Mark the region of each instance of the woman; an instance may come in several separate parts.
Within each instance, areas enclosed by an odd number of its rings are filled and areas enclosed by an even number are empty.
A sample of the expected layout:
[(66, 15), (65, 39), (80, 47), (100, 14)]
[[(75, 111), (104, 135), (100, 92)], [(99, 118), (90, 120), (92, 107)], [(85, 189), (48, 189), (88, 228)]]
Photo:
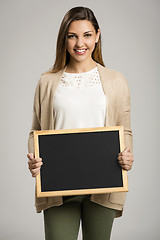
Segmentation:
[[(65, 15), (62, 21), (59, 32), (57, 41), (56, 58), (54, 65), (51, 70), (42, 75), (37, 85), (35, 93), (34, 102), (32, 128), (29, 135), (28, 146), (29, 151), (28, 156), (28, 162), (29, 168), (33, 177), (37, 176), (43, 163), (41, 158), (35, 158), (34, 154), (33, 135), (34, 130), (64, 129), (92, 127), (101, 127), (108, 126), (123, 125), (125, 133), (126, 149), (118, 155), (118, 161), (122, 168), (128, 171), (132, 168), (133, 159), (132, 150), (132, 132), (130, 128), (130, 95), (128, 85), (123, 75), (119, 72), (105, 67), (102, 57), (101, 48), (101, 34), (99, 26), (93, 12), (89, 8), (83, 7), (76, 7), (69, 10)], [(58, 197), (48, 197), (39, 198), (35, 197), (35, 204), (37, 212), (41, 212), (43, 209), (44, 216), (45, 234), (46, 240), (62, 240), (77, 239), (79, 228), (80, 220), (82, 220), (82, 225), (83, 239), (88, 240), (102, 240), (110, 239), (111, 231), (114, 218), (122, 215), (123, 208), (125, 201), (126, 193), (113, 193)]]

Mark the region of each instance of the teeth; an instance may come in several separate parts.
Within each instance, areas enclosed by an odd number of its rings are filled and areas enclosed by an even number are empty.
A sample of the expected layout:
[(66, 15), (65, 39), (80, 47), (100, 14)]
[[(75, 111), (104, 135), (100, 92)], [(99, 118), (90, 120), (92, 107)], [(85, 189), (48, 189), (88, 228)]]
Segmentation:
[(86, 49), (82, 50), (75, 50), (78, 52), (84, 52)]

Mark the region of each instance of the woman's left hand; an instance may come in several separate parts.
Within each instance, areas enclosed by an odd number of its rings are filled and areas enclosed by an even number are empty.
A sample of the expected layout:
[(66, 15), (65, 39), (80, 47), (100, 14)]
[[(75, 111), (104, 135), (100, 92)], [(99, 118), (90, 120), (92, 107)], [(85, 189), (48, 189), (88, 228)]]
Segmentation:
[(129, 148), (126, 147), (122, 153), (121, 151), (118, 155), (118, 158), (117, 158), (119, 162), (120, 165), (123, 169), (128, 171), (131, 170), (133, 164), (134, 158), (133, 160), (133, 156)]

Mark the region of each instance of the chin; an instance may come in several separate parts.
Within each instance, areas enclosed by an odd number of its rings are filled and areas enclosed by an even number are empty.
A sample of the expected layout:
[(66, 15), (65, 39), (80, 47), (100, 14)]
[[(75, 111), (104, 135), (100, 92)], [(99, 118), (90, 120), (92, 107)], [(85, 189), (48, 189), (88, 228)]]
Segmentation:
[(78, 61), (83, 61), (89, 59), (87, 58), (91, 58), (91, 55), (89, 53), (86, 55), (76, 55), (75, 53), (71, 55), (72, 58)]

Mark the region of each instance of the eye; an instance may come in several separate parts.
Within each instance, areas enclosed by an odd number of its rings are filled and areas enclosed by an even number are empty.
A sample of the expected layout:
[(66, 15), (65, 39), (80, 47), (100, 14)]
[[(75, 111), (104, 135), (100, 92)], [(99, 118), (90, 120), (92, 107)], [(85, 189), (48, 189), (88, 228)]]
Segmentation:
[(90, 34), (85, 34), (85, 36), (89, 37), (93, 35)]
[(72, 38), (76, 36), (74, 35), (68, 35), (68, 38)]

